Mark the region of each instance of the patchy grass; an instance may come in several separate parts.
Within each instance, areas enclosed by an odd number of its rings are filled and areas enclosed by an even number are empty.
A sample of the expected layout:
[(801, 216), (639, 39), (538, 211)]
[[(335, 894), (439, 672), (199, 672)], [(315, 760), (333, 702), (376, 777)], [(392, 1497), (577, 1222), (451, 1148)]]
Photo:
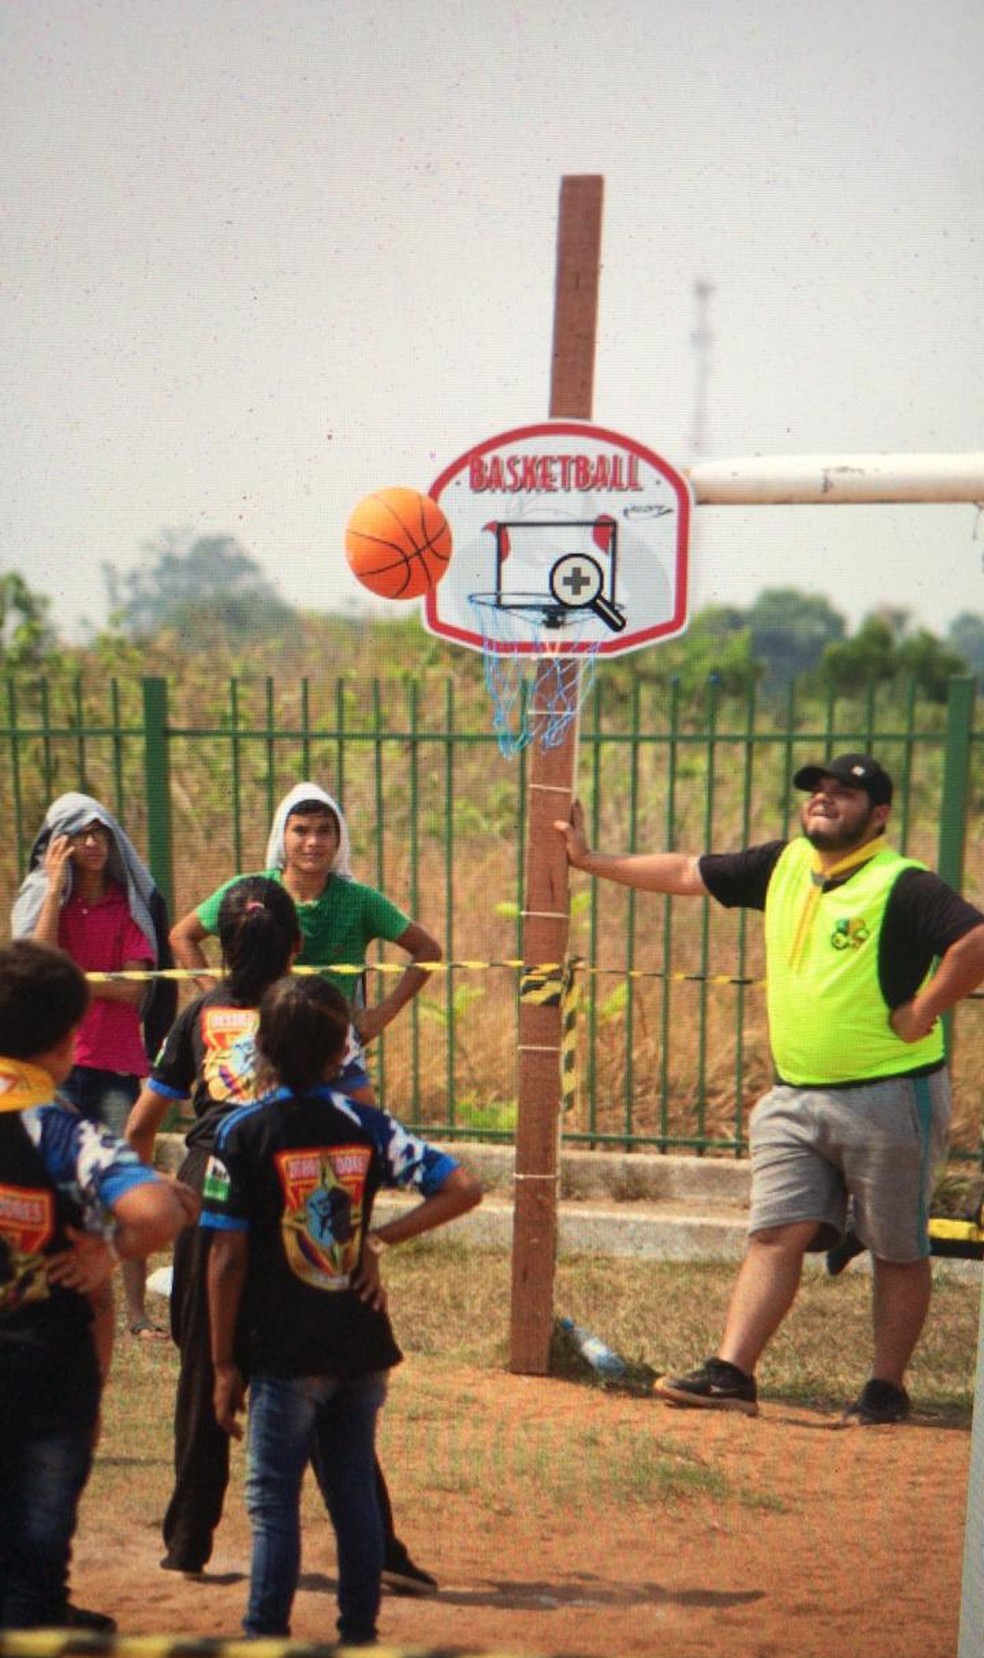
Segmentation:
[[(573, 1502), (669, 1504), (701, 1496), (761, 1506), (763, 1494), (731, 1488), (720, 1467), (663, 1436), (655, 1423), (642, 1437), (632, 1420), (599, 1434), (588, 1413), (570, 1412), (563, 1420), (493, 1421), (485, 1398), (461, 1383), (460, 1366), (485, 1374), (508, 1370), (510, 1265), (507, 1255), (423, 1242), (392, 1252), (385, 1263), (394, 1326), (406, 1356), (415, 1358), (413, 1387), (402, 1387), (398, 1371), (383, 1419), (383, 1443), (398, 1448), (403, 1492), (429, 1509), (446, 1492), (496, 1492), (504, 1513), (518, 1503), (562, 1511)], [(735, 1274), (729, 1264), (580, 1259), (560, 1262), (555, 1279), (555, 1306), (589, 1327), (625, 1357), (659, 1372), (689, 1367), (714, 1349)], [(116, 1502), (136, 1527), (156, 1526), (170, 1488), (172, 1408), (177, 1367), (171, 1344), (141, 1344), (121, 1331), (104, 1408), (103, 1433), (90, 1500)], [(835, 1281), (809, 1270), (794, 1310), (766, 1353), (759, 1375), (762, 1399), (828, 1411), (839, 1410), (866, 1377), (870, 1338), (870, 1275), (856, 1265)], [(919, 1410), (946, 1426), (968, 1427), (972, 1413), (980, 1291), (978, 1276), (939, 1273), (928, 1327), (911, 1369), (911, 1386)]]
[[(715, 1350), (736, 1270), (734, 1263), (692, 1263), (578, 1258), (559, 1261), (555, 1278), (554, 1307), (591, 1329), (630, 1362), (649, 1365), (658, 1372), (690, 1367)], [(511, 1267), (508, 1256), (425, 1242), (395, 1252), (386, 1260), (393, 1320), (406, 1352), (445, 1355), (449, 1361), (489, 1368), (508, 1368)], [(768, 1349), (758, 1372), (762, 1396), (823, 1409), (838, 1409), (866, 1380), (870, 1351), (871, 1279), (862, 1259), (835, 1280), (810, 1266), (793, 1311)], [(931, 1314), (910, 1372), (912, 1390), (921, 1407), (957, 1425), (968, 1425), (972, 1411), (981, 1289), (978, 1271), (955, 1273), (937, 1268)]]

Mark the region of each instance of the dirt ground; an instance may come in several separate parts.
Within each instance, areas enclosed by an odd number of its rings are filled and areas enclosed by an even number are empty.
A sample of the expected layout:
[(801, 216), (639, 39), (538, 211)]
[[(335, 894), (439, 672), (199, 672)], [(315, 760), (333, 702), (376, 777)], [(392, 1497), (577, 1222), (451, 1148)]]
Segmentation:
[[(384, 1597), (379, 1633), (385, 1646), (521, 1654), (619, 1655), (657, 1658), (832, 1658), (953, 1658), (957, 1645), (970, 1432), (917, 1418), (904, 1428), (838, 1431), (830, 1418), (766, 1402), (758, 1418), (672, 1409), (653, 1400), (617, 1396), (558, 1380), (449, 1368), (443, 1373), (452, 1403), (467, 1399), (473, 1431), (501, 1447), (522, 1424), (576, 1424), (602, 1446), (609, 1434), (655, 1435), (682, 1456), (725, 1474), (727, 1495), (719, 1500), (706, 1491), (661, 1505), (548, 1504), (534, 1478), (518, 1483), (507, 1472), (467, 1491), (407, 1501), (401, 1490), (400, 1458), (426, 1458), (427, 1446), (383, 1439), (400, 1531), (420, 1562), (440, 1576), (440, 1595), (428, 1601)], [(248, 1531), (239, 1490), (232, 1490), (208, 1575), (197, 1583), (160, 1571), (159, 1510), (127, 1528), (100, 1497), (98, 1479), (86, 1498), (72, 1575), (77, 1602), (117, 1613), (121, 1634), (238, 1636), (248, 1573)], [(330, 1528), (306, 1498), (304, 1571), (293, 1622), (293, 1639), (331, 1643), (335, 1635), (334, 1559)], [(503, 1469), (501, 1454), (488, 1467)]]

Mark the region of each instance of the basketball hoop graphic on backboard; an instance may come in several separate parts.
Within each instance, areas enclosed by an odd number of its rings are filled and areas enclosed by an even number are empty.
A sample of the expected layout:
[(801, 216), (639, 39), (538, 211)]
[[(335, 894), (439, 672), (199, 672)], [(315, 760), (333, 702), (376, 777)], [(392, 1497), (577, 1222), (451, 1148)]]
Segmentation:
[(443, 581), (426, 594), (422, 619), (431, 633), (482, 653), (500, 749), (512, 755), (534, 740), (547, 749), (560, 743), (589, 689), (596, 659), (635, 650), (682, 632), (687, 622), (688, 551), (691, 498), (688, 482), (654, 452), (613, 432), (582, 423), (554, 421), (507, 432), (472, 449), (441, 474), (428, 493), (441, 507), (452, 529), (454, 553)]
[[(538, 620), (546, 631), (569, 630), (584, 619), (580, 613), (589, 609), (616, 633), (626, 628), (626, 614), (615, 602), (618, 524), (607, 513), (592, 521), (528, 519), (496, 520), (485, 524), (484, 531), (495, 535), (495, 588), (488, 593), (470, 593), (470, 604), (515, 612), (518, 620), (535, 624)], [(528, 589), (515, 590), (512, 584), (521, 570), (530, 584)]]
[(453, 530), (454, 554), (445, 579), (425, 596), (424, 621), (429, 631), (468, 648), (517, 655), (607, 656), (624, 653), (682, 632), (686, 625), (690, 492), (688, 482), (659, 456), (632, 440), (588, 424), (554, 421), (511, 431), (476, 446), (443, 472), (427, 493), (440, 504)]

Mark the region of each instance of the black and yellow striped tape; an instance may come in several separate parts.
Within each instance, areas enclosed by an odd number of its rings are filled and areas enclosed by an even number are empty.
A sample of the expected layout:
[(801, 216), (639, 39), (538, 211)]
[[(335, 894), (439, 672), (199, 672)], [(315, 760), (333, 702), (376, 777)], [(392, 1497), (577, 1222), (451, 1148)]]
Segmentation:
[[(483, 960), (461, 959), (411, 964), (421, 971), (435, 977), (453, 971), (513, 970), (522, 972), (520, 999), (539, 1000), (550, 1006), (549, 998), (538, 996), (541, 983), (552, 988), (562, 980), (568, 963), (552, 963), (529, 966), (520, 958)], [(591, 976), (611, 976), (638, 981), (650, 979), (672, 983), (702, 983), (725, 986), (762, 987), (765, 979), (738, 975), (593, 966), (578, 960), (579, 971)], [(207, 977), (219, 979), (224, 976), (221, 967), (208, 966), (194, 969), (142, 969), (87, 972), (86, 977), (93, 982), (170, 980), (191, 981)], [(334, 963), (317, 966), (294, 966), (296, 974), (313, 974), (329, 971), (336, 975), (357, 977), (369, 971), (384, 974), (403, 974), (407, 969), (407, 962), (356, 963)], [(562, 993), (557, 990), (554, 1006), (562, 1000)], [(527, 980), (530, 995), (523, 995)]]
[(931, 1216), (928, 1223), (931, 1253), (939, 1257), (948, 1256), (980, 1260), (984, 1258), (984, 1229), (972, 1221)]
[[(345, 1653), (363, 1649), (277, 1638), (233, 1639), (187, 1636), (108, 1636), (77, 1630), (46, 1630), (0, 1631), (0, 1658), (77, 1658), (153, 1658), (341, 1658)], [(450, 1648), (400, 1648), (381, 1645), (373, 1648), (374, 1658), (446, 1658)], [(506, 1654), (454, 1645), (454, 1658), (509, 1658)]]
[(567, 967), (561, 1004), (561, 1097), (562, 1109), (566, 1112), (573, 1111), (579, 1101), (580, 1079), (578, 1053), (578, 1017), (580, 1005), (580, 991), (577, 973), (582, 964), (579, 960), (572, 960)]

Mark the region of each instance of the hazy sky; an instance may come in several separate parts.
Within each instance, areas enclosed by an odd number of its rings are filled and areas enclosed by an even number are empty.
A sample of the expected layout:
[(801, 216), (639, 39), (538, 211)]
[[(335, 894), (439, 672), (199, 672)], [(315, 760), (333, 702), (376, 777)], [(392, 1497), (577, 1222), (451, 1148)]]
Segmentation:
[[(292, 603), (328, 608), (360, 601), (340, 547), (347, 511), (368, 490), (395, 482), (423, 489), (472, 443), (547, 415), (558, 190), (564, 173), (604, 174), (605, 214), (594, 418), (683, 465), (694, 457), (698, 372), (694, 283), (712, 283), (704, 456), (975, 450), (983, 446), (984, 13), (978, 0), (830, 0), (818, 8), (781, 0), (544, 0), (494, 7), (458, 0), (0, 0), (0, 91), (7, 114), (0, 170), (5, 273), (0, 561), (52, 596), (61, 626), (104, 621), (103, 559), (128, 569), (163, 526), (239, 538)], [(792, 585), (827, 595), (853, 622), (879, 601), (909, 606), (940, 631), (963, 608), (984, 612), (984, 530), (971, 507), (702, 509), (697, 514), (694, 603), (749, 603), (763, 586)]]

